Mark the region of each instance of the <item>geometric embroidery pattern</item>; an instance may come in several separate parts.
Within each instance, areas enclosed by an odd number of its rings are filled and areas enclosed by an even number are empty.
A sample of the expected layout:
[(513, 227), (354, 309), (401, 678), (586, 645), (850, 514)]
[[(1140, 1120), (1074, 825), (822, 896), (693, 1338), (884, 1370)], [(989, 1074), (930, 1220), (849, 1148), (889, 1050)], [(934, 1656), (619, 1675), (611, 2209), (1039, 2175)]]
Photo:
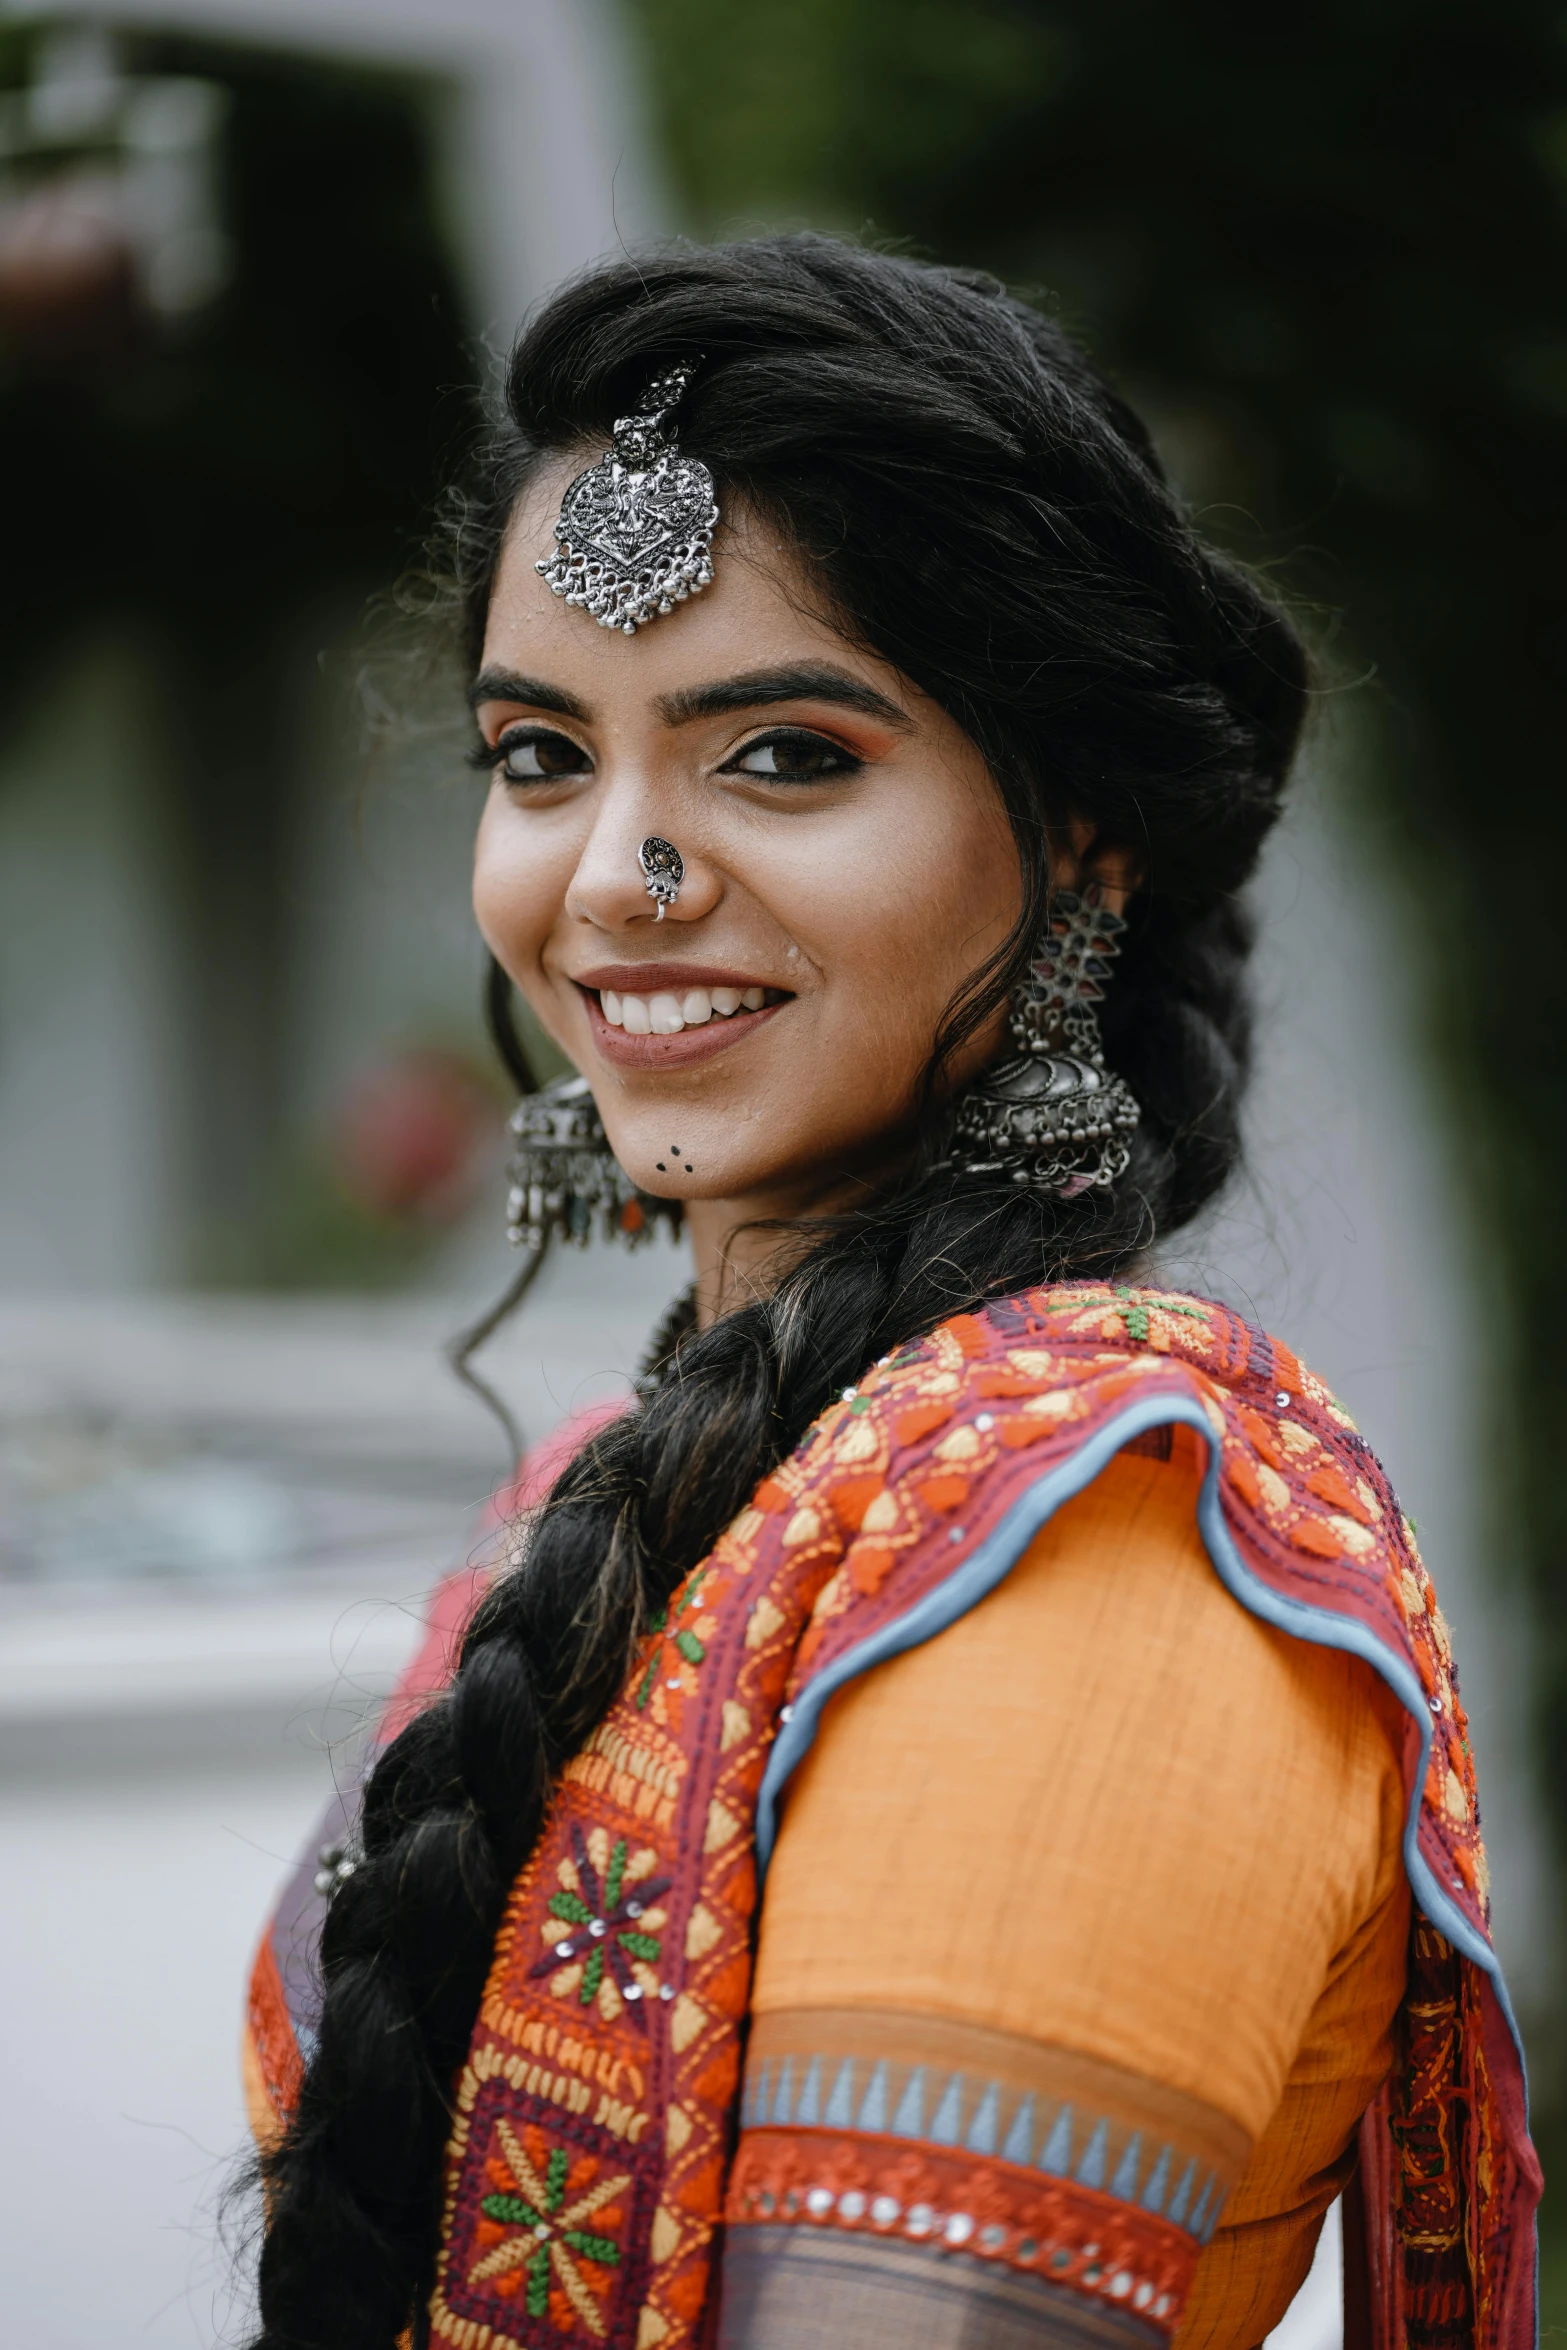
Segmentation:
[(515, 2268), (527, 2267), (527, 2309), (532, 2316), (547, 2316), (552, 2271), (577, 2313), (599, 2340), (606, 2332), (598, 2308), (582, 2277), (579, 2261), (611, 2268), (619, 2264), (620, 2250), (614, 2239), (586, 2231), (584, 2223), (610, 2203), (617, 2203), (632, 2182), (625, 2172), (597, 2181), (568, 2201), (573, 2155), (564, 2144), (551, 2144), (542, 2181), (507, 2119), (496, 2118), (496, 2142), (515, 2192), (493, 2193), (480, 2199), (481, 2216), (520, 2234), (506, 2236), (474, 2263), (467, 2274), (470, 2287), (506, 2275)]
[[(1000, 2082), (918, 2065), (897, 2067), (887, 2061), (785, 2057), (775, 2065), (764, 2062), (749, 2072), (740, 2112), (743, 2130), (848, 2131), (997, 2159), (1106, 2193), (1119, 2203), (1135, 2206), (1185, 2231), (1199, 2247), (1210, 2239), (1233, 2181), (1206, 2162), (1106, 2115), (1008, 2090)], [(810, 2139), (799, 2137), (802, 2159), (809, 2158)]]
[(518, 2344), (615, 2344), (634, 2340), (634, 2332), (616, 2317), (625, 2302), (621, 2271), (636, 2264), (637, 2216), (647, 2197), (646, 2169), (612, 2137), (535, 2100), (509, 2098), (504, 2083), (490, 2081), (466, 2118), (469, 2140), (482, 2156), (452, 2214), (447, 2289), (454, 2340), (466, 2346)]

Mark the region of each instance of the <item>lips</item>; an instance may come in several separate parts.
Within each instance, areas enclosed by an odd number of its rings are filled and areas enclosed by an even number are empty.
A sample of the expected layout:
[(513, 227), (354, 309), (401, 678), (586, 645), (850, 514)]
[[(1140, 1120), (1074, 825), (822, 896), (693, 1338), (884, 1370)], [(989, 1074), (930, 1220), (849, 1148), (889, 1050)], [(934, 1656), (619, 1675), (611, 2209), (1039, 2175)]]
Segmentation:
[(647, 997), (662, 990), (679, 994), (694, 988), (731, 988), (741, 991), (760, 985), (768, 993), (783, 993), (744, 968), (669, 959), (608, 963), (570, 974), (575, 983), (586, 991), (632, 993)]
[(600, 967), (575, 980), (585, 999), (595, 1046), (611, 1065), (647, 1070), (685, 1067), (710, 1058), (755, 1032), (793, 998), (742, 973), (701, 966), (656, 963)]

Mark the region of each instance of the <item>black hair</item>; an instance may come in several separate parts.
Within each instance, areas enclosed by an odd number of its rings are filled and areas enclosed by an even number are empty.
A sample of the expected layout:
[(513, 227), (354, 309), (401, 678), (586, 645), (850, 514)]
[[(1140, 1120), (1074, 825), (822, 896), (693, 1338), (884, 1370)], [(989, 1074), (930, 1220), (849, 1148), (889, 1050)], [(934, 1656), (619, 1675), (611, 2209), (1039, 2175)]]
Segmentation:
[(538, 1837), (552, 1780), (614, 1701), (648, 1620), (827, 1402), (872, 1360), (951, 1315), (1047, 1279), (1117, 1273), (1212, 1197), (1238, 1159), (1238, 1110), (1248, 1066), (1247, 919), (1237, 898), (1276, 814), (1306, 705), (1307, 663), (1292, 625), (1250, 577), (1199, 540), (1139, 420), (1057, 326), (990, 280), (808, 235), (613, 261), (552, 297), (515, 346), (498, 415), (449, 533), (474, 655), (505, 528), (519, 492), (545, 457), (602, 444), (664, 366), (699, 362), (679, 415), (681, 446), (709, 464), (720, 487), (781, 523), (844, 633), (890, 663), (960, 723), (985, 758), (1007, 806), (1025, 887), (1014, 936), (948, 1013), (931, 1067), (1000, 1006), (1038, 936), (1049, 886), (1046, 824), (1079, 818), (1131, 854), (1142, 877), (1103, 1021), (1107, 1058), (1142, 1105), (1128, 1172), (1113, 1189), (1062, 1200), (944, 1166), (940, 1091), (928, 1088), (929, 1148), (889, 1193), (811, 1230), (770, 1291), (679, 1340), (678, 1366), (579, 1453), (471, 1624), (454, 1681), (379, 1757), (363, 1796), (360, 1864), (334, 1897), (323, 1934), (324, 2015), (293, 2122), (267, 2166), (269, 2204), (260, 2280), (263, 2350), (386, 2350), (426, 2327), (451, 2103), (509, 1888)]

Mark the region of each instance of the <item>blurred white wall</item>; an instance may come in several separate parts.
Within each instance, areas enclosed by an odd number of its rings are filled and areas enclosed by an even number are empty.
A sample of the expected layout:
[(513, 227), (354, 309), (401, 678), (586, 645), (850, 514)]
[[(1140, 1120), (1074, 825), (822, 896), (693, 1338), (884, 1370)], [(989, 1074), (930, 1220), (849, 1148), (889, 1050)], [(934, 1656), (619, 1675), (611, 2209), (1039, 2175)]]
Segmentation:
[(185, 1202), (180, 1161), (179, 1083), (172, 1061), (180, 1032), (178, 956), (172, 950), (173, 880), (162, 852), (153, 697), (127, 645), (104, 639), (65, 654), (7, 746), (0, 792), (0, 1289), (54, 1290), (177, 1279), (183, 1257)]
[(96, 0), (89, 8), (63, 0), (0, 0), (0, 18), (153, 31), (183, 30), (283, 50), (411, 68), (445, 80), (452, 94), (444, 126), (444, 162), (456, 242), (470, 285), (475, 325), (503, 350), (524, 312), (540, 293), (583, 263), (664, 225), (665, 201), (641, 113), (629, 29), (614, 0)]

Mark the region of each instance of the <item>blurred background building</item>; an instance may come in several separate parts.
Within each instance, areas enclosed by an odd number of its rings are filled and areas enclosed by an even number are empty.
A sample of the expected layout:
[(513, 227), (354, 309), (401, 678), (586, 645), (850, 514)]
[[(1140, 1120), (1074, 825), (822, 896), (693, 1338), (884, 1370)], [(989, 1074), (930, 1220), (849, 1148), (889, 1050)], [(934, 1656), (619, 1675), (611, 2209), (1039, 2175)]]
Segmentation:
[[(443, 1368), (442, 1341), (503, 1285), (498, 1090), (483, 1051), (465, 873), (476, 800), (446, 675), (389, 602), (473, 424), (472, 398), (531, 301), (582, 261), (652, 234), (798, 221), (871, 232), (1041, 288), (1143, 405), (1208, 527), (1281, 577), (1323, 646), (1322, 714), (1298, 794), (1260, 880), (1262, 1021), (1249, 1176), (1164, 1270), (1244, 1304), (1333, 1380), (1389, 1462), (1456, 1626), (1489, 1809), (1499, 1936), (1530, 2026), (1547, 2132), (1562, 2101), (1555, 1826), (1564, 1801), (1557, 1304), (1563, 1288), (1560, 700), (1567, 639), (1557, 540), (1567, 422), (1567, 49), (1544, 7), (1402, 1), (1275, 23), (1239, 6), (1054, 0), (158, 0), (66, 9), (0, 1), (0, 445), (6, 454), (0, 712), (0, 2037), (0, 2264), (9, 2312), (45, 2350), (209, 2343), (233, 2320), (216, 2208), (241, 2127), (234, 2053), (245, 1955), (279, 1871), (411, 1641), (419, 1595), (464, 1548), (504, 1460), (495, 1430)], [(680, 1269), (663, 1250), (558, 1264), (493, 1359), (531, 1434), (624, 1378)], [(1326, 2350), (1334, 2313), (1322, 2291), (1294, 2319), (1296, 2350)]]

